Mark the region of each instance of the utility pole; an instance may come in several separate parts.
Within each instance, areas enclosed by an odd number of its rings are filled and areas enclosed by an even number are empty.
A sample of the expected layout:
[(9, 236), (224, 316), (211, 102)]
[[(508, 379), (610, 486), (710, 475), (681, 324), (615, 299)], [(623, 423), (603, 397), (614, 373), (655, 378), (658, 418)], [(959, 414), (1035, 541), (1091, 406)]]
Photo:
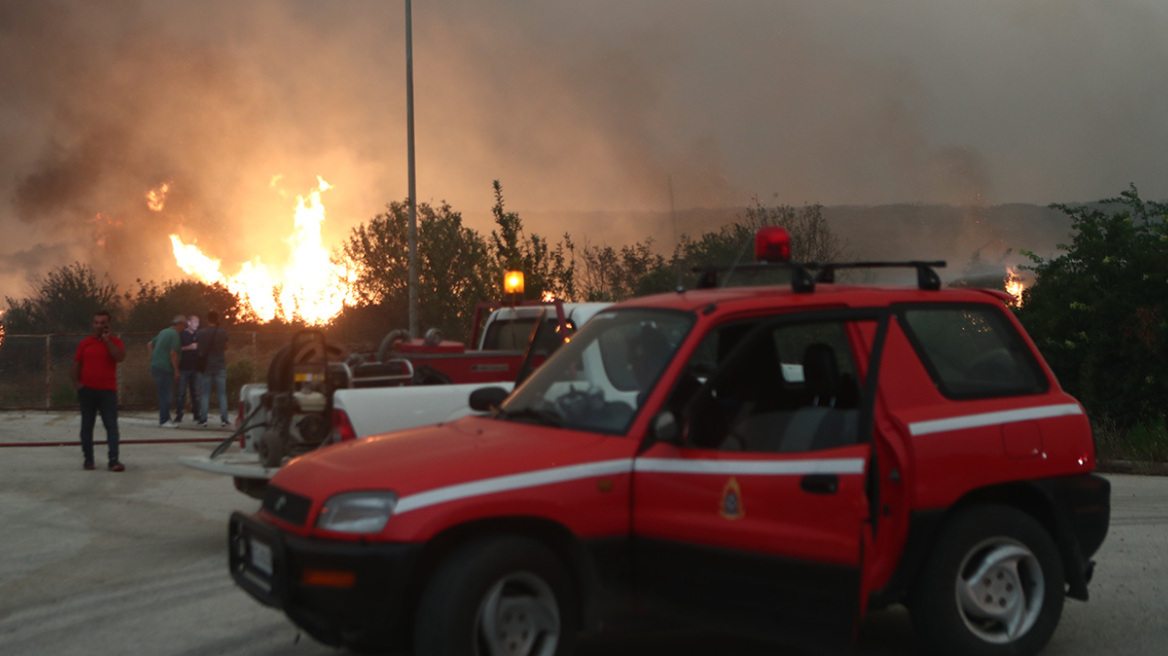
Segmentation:
[(413, 100), (412, 20), (411, 0), (405, 0), (406, 46), (406, 82), (407, 118), (408, 195), (408, 311), (409, 333), (412, 338), (416, 338), (419, 332), (417, 310), (417, 290), (419, 282), (417, 247), (417, 216)]

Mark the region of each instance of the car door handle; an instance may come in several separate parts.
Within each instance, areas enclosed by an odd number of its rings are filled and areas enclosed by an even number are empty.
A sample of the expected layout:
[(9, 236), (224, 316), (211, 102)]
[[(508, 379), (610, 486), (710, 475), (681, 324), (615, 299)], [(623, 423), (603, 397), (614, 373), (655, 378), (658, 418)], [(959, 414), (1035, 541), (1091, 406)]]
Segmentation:
[(839, 479), (837, 475), (833, 474), (810, 474), (804, 476), (801, 480), (801, 487), (804, 491), (815, 494), (834, 494), (838, 491), (839, 485)]

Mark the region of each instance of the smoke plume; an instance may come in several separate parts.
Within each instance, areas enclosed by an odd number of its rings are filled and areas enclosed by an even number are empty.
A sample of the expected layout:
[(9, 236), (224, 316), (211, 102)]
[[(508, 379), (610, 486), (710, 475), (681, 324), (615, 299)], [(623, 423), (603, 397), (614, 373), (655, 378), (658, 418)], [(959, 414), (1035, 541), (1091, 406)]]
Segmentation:
[[(449, 201), (476, 229), (490, 230), (491, 180), (502, 180), (509, 207), (544, 234), (588, 234), (588, 227), (554, 218), (603, 213), (607, 232), (587, 237), (616, 244), (663, 230), (636, 218), (668, 210), (671, 199), (679, 210), (741, 206), (755, 197), (777, 203), (840, 205), (940, 203), (976, 208), (999, 203), (1092, 200), (1114, 194), (1134, 181), (1148, 198), (1165, 195), (1168, 87), (1146, 83), (1168, 64), (1168, 7), (1147, 1), (1029, 3), (830, 0), (815, 2), (680, 0), (541, 2), (434, 0), (412, 4), (418, 192), (420, 202)], [(227, 271), (256, 256), (279, 265), (297, 196), (308, 193), (320, 175), (336, 188), (327, 193), (326, 243), (339, 244), (350, 228), (406, 196), (404, 4), (369, 0), (136, 1), (0, 0), (0, 228), (0, 295), (23, 296), (29, 276), (81, 259), (120, 283), (179, 278), (166, 235), (176, 233), (223, 261)], [(150, 209), (145, 194), (165, 183), (170, 187), (162, 211)]]

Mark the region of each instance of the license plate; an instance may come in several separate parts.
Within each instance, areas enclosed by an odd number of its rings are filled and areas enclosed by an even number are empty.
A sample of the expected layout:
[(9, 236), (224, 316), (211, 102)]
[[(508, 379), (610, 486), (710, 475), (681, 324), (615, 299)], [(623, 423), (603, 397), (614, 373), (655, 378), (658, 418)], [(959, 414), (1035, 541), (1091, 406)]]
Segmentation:
[(272, 551), (269, 545), (254, 538), (249, 538), (250, 554), (250, 562), (251, 566), (270, 577), (273, 571), (272, 564)]

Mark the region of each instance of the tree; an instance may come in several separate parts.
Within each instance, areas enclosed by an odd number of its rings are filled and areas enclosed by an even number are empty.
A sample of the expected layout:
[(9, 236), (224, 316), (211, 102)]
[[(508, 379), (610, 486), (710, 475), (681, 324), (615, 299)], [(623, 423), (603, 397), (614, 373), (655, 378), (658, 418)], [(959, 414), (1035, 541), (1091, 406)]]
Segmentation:
[(586, 298), (598, 300), (622, 300), (629, 297), (669, 291), (677, 286), (692, 287), (699, 281), (695, 268), (715, 266), (734, 266), (753, 262), (754, 237), (763, 226), (782, 226), (790, 235), (792, 260), (799, 262), (822, 262), (846, 260), (852, 257), (845, 241), (832, 232), (822, 214), (822, 206), (816, 204), (797, 209), (788, 205), (764, 206), (756, 200), (739, 220), (695, 237), (682, 235), (669, 261), (651, 252), (651, 240), (620, 248), (586, 246), (583, 250), (581, 272)]
[(572, 299), (575, 295), (574, 266), (573, 258), (574, 246), (568, 234), (553, 248), (548, 240), (534, 233), (525, 239), (521, 218), (515, 213), (505, 211), (501, 183), (497, 179), (493, 183), (495, 202), (492, 212), (499, 228), (491, 233), (491, 257), (495, 271), (494, 280), (501, 282), (506, 271), (521, 270), (525, 277), (525, 298), (540, 299), (546, 296), (563, 299)]
[(1074, 233), (1070, 245), (1060, 245), (1061, 255), (1047, 260), (1026, 252), (1033, 259), (1036, 283), (1024, 292), (1019, 316), (1063, 385), (1097, 416), (1109, 418), (1123, 429), (1163, 417), (1163, 400), (1168, 397), (1168, 204), (1141, 200), (1134, 184), (1116, 198), (1105, 199), (1090, 205), (1051, 205), (1071, 217)]
[[(418, 206), (419, 302), (419, 321), (422, 326), (439, 328), (444, 334), (459, 337), (468, 333), (472, 323), (475, 304), (480, 301), (497, 298), (499, 294), (493, 281), (502, 277), (494, 275), (485, 240), (474, 231), (462, 225), (462, 216), (445, 203), (436, 208), (424, 203)], [(405, 326), (407, 322), (408, 281), (408, 202), (394, 202), (387, 206), (387, 211), (352, 229), (336, 260), (351, 271), (351, 286), (358, 298), (359, 310), (349, 311), (335, 322), (352, 335), (369, 332), (349, 325), (355, 321), (375, 323), (372, 331), (383, 335), (391, 329)]]
[(580, 270), (580, 288), (585, 300), (615, 302), (657, 291), (654, 273), (665, 270), (667, 265), (665, 258), (652, 250), (652, 238), (616, 249), (610, 246), (585, 245), (581, 250), (582, 262)]
[(5, 298), (9, 308), (4, 314), (5, 331), (10, 334), (55, 333), (83, 333), (91, 330), (93, 313), (104, 309), (116, 315), (121, 311), (117, 287), (106, 274), (99, 277), (89, 265), (76, 262), (52, 270), (42, 278), (38, 276), (32, 279), (33, 292), (31, 296), (24, 299)]
[(160, 330), (170, 324), (170, 320), (177, 314), (189, 315), (194, 314), (204, 318), (209, 310), (216, 310), (221, 318), (221, 325), (234, 325), (240, 318), (240, 302), (238, 297), (221, 284), (210, 284), (196, 280), (167, 281), (160, 286), (152, 281), (144, 282), (138, 279), (136, 292), (131, 296), (128, 292), (126, 297), (131, 305), (125, 323), (125, 330), (142, 331)]

